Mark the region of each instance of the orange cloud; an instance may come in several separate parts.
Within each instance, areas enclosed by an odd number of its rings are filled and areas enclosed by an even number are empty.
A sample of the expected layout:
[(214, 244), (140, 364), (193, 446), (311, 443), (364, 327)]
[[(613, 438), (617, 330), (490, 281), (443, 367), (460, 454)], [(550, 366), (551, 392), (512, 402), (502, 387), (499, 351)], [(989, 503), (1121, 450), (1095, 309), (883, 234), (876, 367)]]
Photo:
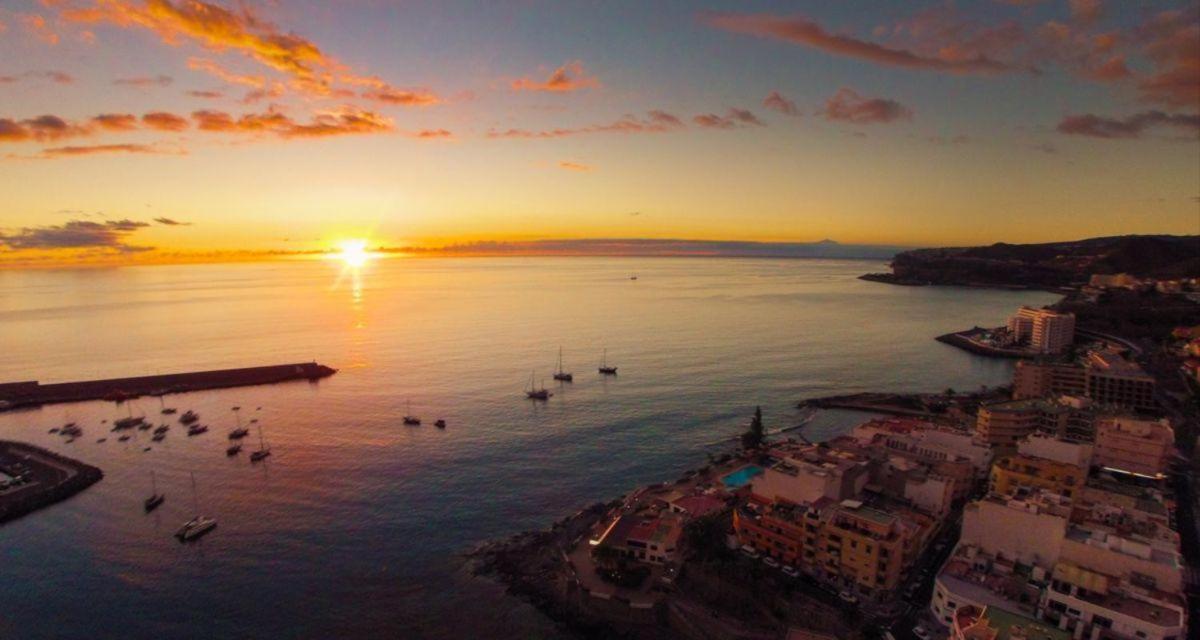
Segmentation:
[(92, 118), (92, 122), (98, 127), (104, 130), (111, 131), (123, 131), (134, 130), (138, 128), (138, 122), (137, 117), (131, 114), (102, 114)]
[(777, 111), (783, 114), (795, 117), (801, 115), (795, 103), (777, 91), (772, 91), (763, 101), (762, 106), (769, 109)]
[(580, 172), (588, 172), (594, 168), (587, 164), (569, 161), (560, 161), (557, 166), (566, 170)]
[(26, 31), (36, 38), (44, 43), (52, 46), (58, 44), (60, 40), (60, 36), (51, 29), (45, 17), (37, 14), (20, 15), (20, 20)]
[(24, 79), (36, 78), (49, 80), (59, 84), (71, 84), (75, 81), (72, 76), (64, 72), (63, 71), (29, 71), (18, 75), (0, 76), (0, 84), (14, 83)]
[(565, 92), (570, 92), (586, 88), (598, 87), (600, 83), (596, 77), (587, 75), (580, 61), (572, 61), (561, 66), (555, 70), (544, 80), (540, 81), (525, 77), (514, 80), (509, 84), (514, 91)]
[(206, 72), (228, 83), (253, 87), (259, 89), (265, 86), (266, 82), (265, 78), (258, 76), (243, 75), (229, 71), (214, 61), (202, 58), (191, 57), (187, 60), (187, 64), (190, 69)]
[(361, 96), (368, 99), (391, 104), (407, 106), (427, 106), (439, 104), (441, 100), (436, 95), (424, 90), (407, 90), (386, 86), (379, 89), (363, 92)]
[(51, 141), (90, 134), (90, 130), (85, 126), (70, 123), (57, 116), (51, 115), (45, 115), (19, 121), (0, 117), (0, 142)]
[(418, 131), (412, 134), (413, 137), (424, 140), (443, 139), (449, 139), (453, 138), (453, 133), (447, 129), (427, 129)]
[(310, 78), (320, 69), (331, 68), (333, 64), (314, 43), (298, 35), (281, 32), (273, 25), (258, 18), (244, 7), (237, 12), (200, 0), (148, 0), (143, 4), (122, 0), (97, 0), (91, 7), (62, 11), (64, 19), (81, 23), (108, 23), (125, 28), (144, 28), (156, 33), (165, 43), (174, 45), (184, 40), (191, 40), (213, 50), (231, 49), (238, 51), (262, 64), (295, 77)]
[(150, 112), (142, 116), (142, 122), (148, 127), (159, 130), (168, 131), (181, 131), (186, 129), (189, 125), (186, 119), (177, 115), (165, 112)]
[(131, 144), (106, 144), (108, 145), (70, 146), (47, 148), (42, 151), (43, 157), (49, 158), (116, 153), (150, 154), (163, 152), (149, 145)]
[(125, 78), (120, 78), (113, 81), (113, 85), (119, 85), (139, 87), (161, 86), (163, 87), (168, 86), (174, 82), (172, 77), (164, 75), (159, 75), (155, 76), (144, 76)]
[(320, 137), (353, 134), (380, 133), (392, 131), (394, 127), (391, 120), (374, 113), (345, 107), (341, 111), (318, 114), (307, 123), (298, 123), (282, 113), (272, 112), (257, 114), (246, 114), (236, 119), (228, 113), (212, 110), (203, 110), (192, 113), (192, 117), (200, 130), (211, 132), (264, 133), (286, 138)]

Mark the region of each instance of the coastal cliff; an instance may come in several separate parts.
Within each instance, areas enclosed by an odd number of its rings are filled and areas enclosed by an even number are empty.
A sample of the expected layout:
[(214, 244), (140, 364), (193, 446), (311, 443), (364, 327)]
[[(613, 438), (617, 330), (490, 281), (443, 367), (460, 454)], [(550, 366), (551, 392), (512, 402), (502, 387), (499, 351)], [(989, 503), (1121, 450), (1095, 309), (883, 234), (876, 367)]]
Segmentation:
[(1022, 245), (1002, 243), (978, 247), (921, 249), (899, 253), (891, 260), (892, 273), (865, 274), (861, 279), (902, 285), (944, 285), (1053, 290), (1085, 284), (1092, 274), (1126, 273), (1139, 277), (1166, 279), (1200, 277), (1200, 236), (1147, 236), (1105, 237), (1077, 241)]

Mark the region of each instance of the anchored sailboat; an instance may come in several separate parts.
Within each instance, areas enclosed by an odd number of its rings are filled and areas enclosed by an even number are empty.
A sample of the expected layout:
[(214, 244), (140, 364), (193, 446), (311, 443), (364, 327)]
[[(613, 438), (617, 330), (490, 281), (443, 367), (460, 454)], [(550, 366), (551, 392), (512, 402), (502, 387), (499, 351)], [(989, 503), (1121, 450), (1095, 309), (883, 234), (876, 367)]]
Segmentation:
[(531, 377), (530, 386), (526, 393), (528, 399), (545, 401), (553, 394), (543, 386), (539, 389), (534, 387), (534, 373), (531, 371)]
[(599, 373), (603, 375), (617, 375), (617, 366), (608, 366), (607, 361), (607, 351), (605, 348), (604, 350), (601, 363), (598, 369)]
[(403, 424), (416, 426), (421, 424), (420, 418), (413, 415), (411, 411), (411, 402), (406, 400), (406, 414), (403, 418)]
[(565, 372), (563, 369), (562, 348), (560, 346), (558, 358), (558, 364), (556, 372), (553, 375), (554, 380), (566, 382), (573, 382), (573, 373)]
[[(209, 532), (217, 526), (217, 519), (202, 515), (197, 515), (182, 525), (175, 535), (181, 542), (187, 542), (195, 540), (201, 537)], [(194, 473), (191, 476), (193, 493), (194, 509), (199, 513), (198, 498)]]
[(160, 494), (157, 490), (155, 474), (153, 470), (151, 471), (152, 487), (152, 495), (144, 500), (144, 511), (148, 513), (159, 507), (165, 500), (165, 494)]
[(250, 460), (252, 463), (261, 461), (268, 457), (271, 453), (270, 449), (265, 446), (265, 442), (261, 425), (259, 426), (260, 438), (260, 448), (250, 454)]

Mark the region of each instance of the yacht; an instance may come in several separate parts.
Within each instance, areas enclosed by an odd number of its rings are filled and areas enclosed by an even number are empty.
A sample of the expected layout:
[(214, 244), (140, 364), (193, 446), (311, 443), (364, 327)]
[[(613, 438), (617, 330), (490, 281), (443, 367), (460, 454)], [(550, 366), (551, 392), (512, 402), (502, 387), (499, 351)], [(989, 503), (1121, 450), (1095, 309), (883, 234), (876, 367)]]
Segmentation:
[(177, 409), (165, 407), (161, 409), (161, 414), (166, 415), (171, 415), (177, 413)]
[(549, 399), (553, 394), (543, 386), (539, 389), (534, 387), (534, 374), (531, 372), (530, 388), (526, 392), (527, 399), (544, 401)]
[(198, 424), (194, 424), (189, 427), (187, 434), (189, 436), (193, 436), (202, 434), (208, 431), (208, 426)]
[(607, 350), (605, 349), (603, 354), (602, 361), (598, 369), (599, 373), (603, 375), (617, 375), (617, 367), (613, 366), (608, 366), (607, 361)]
[(166, 436), (166, 432), (160, 432), (154, 434), (151, 439), (154, 442), (160, 442), (164, 440)]
[(408, 425), (416, 426), (421, 424), (420, 418), (412, 415), (411, 408), (411, 403), (406, 403), (406, 415), (402, 417), (403, 424)]
[(160, 506), (165, 500), (165, 494), (161, 494), (157, 492), (155, 473), (151, 470), (152, 486), (152, 494), (144, 500), (144, 510), (147, 514)]
[(231, 431), (228, 435), (228, 439), (233, 440), (239, 440), (246, 437), (249, 433), (249, 429), (242, 427), (238, 427)]
[(562, 351), (561, 346), (559, 352), (557, 371), (553, 375), (553, 379), (557, 381), (569, 382), (573, 382), (573, 374), (563, 370)]
[(252, 463), (261, 461), (268, 457), (271, 453), (270, 449), (265, 446), (265, 441), (263, 436), (262, 427), (259, 427), (260, 437), (260, 448), (250, 454), (250, 460)]
[(443, 419), (439, 419), (434, 422), (436, 428), (443, 429), (445, 429), (447, 424), (445, 420)]
[[(195, 540), (208, 533), (217, 526), (217, 521), (213, 518), (201, 515), (197, 515), (183, 524), (174, 535), (182, 542), (187, 542)], [(194, 472), (191, 477), (192, 481), (194, 509), (198, 512), (199, 510)]]
[(179, 420), (181, 424), (190, 424), (198, 421), (199, 417), (194, 411), (189, 410), (182, 414)]
[(241, 451), (242, 447), (241, 443), (236, 443), (229, 446), (226, 450), (226, 456), (231, 457), (236, 456)]
[(131, 435), (123, 435), (118, 438), (118, 441), (123, 442), (125, 442), (131, 439)]
[(154, 429), (154, 434), (163, 434), (169, 431), (170, 428), (169, 425), (163, 424)]

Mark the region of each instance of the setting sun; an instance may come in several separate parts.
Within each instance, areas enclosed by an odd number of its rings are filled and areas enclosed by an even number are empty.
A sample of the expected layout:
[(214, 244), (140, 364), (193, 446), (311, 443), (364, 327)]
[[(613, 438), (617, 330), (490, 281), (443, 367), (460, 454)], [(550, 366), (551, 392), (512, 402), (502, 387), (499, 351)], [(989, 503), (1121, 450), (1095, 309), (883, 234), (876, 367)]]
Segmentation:
[(348, 240), (339, 244), (339, 251), (336, 255), (340, 259), (349, 267), (356, 268), (363, 266), (371, 256), (370, 252), (367, 249), (367, 242), (364, 240)]

